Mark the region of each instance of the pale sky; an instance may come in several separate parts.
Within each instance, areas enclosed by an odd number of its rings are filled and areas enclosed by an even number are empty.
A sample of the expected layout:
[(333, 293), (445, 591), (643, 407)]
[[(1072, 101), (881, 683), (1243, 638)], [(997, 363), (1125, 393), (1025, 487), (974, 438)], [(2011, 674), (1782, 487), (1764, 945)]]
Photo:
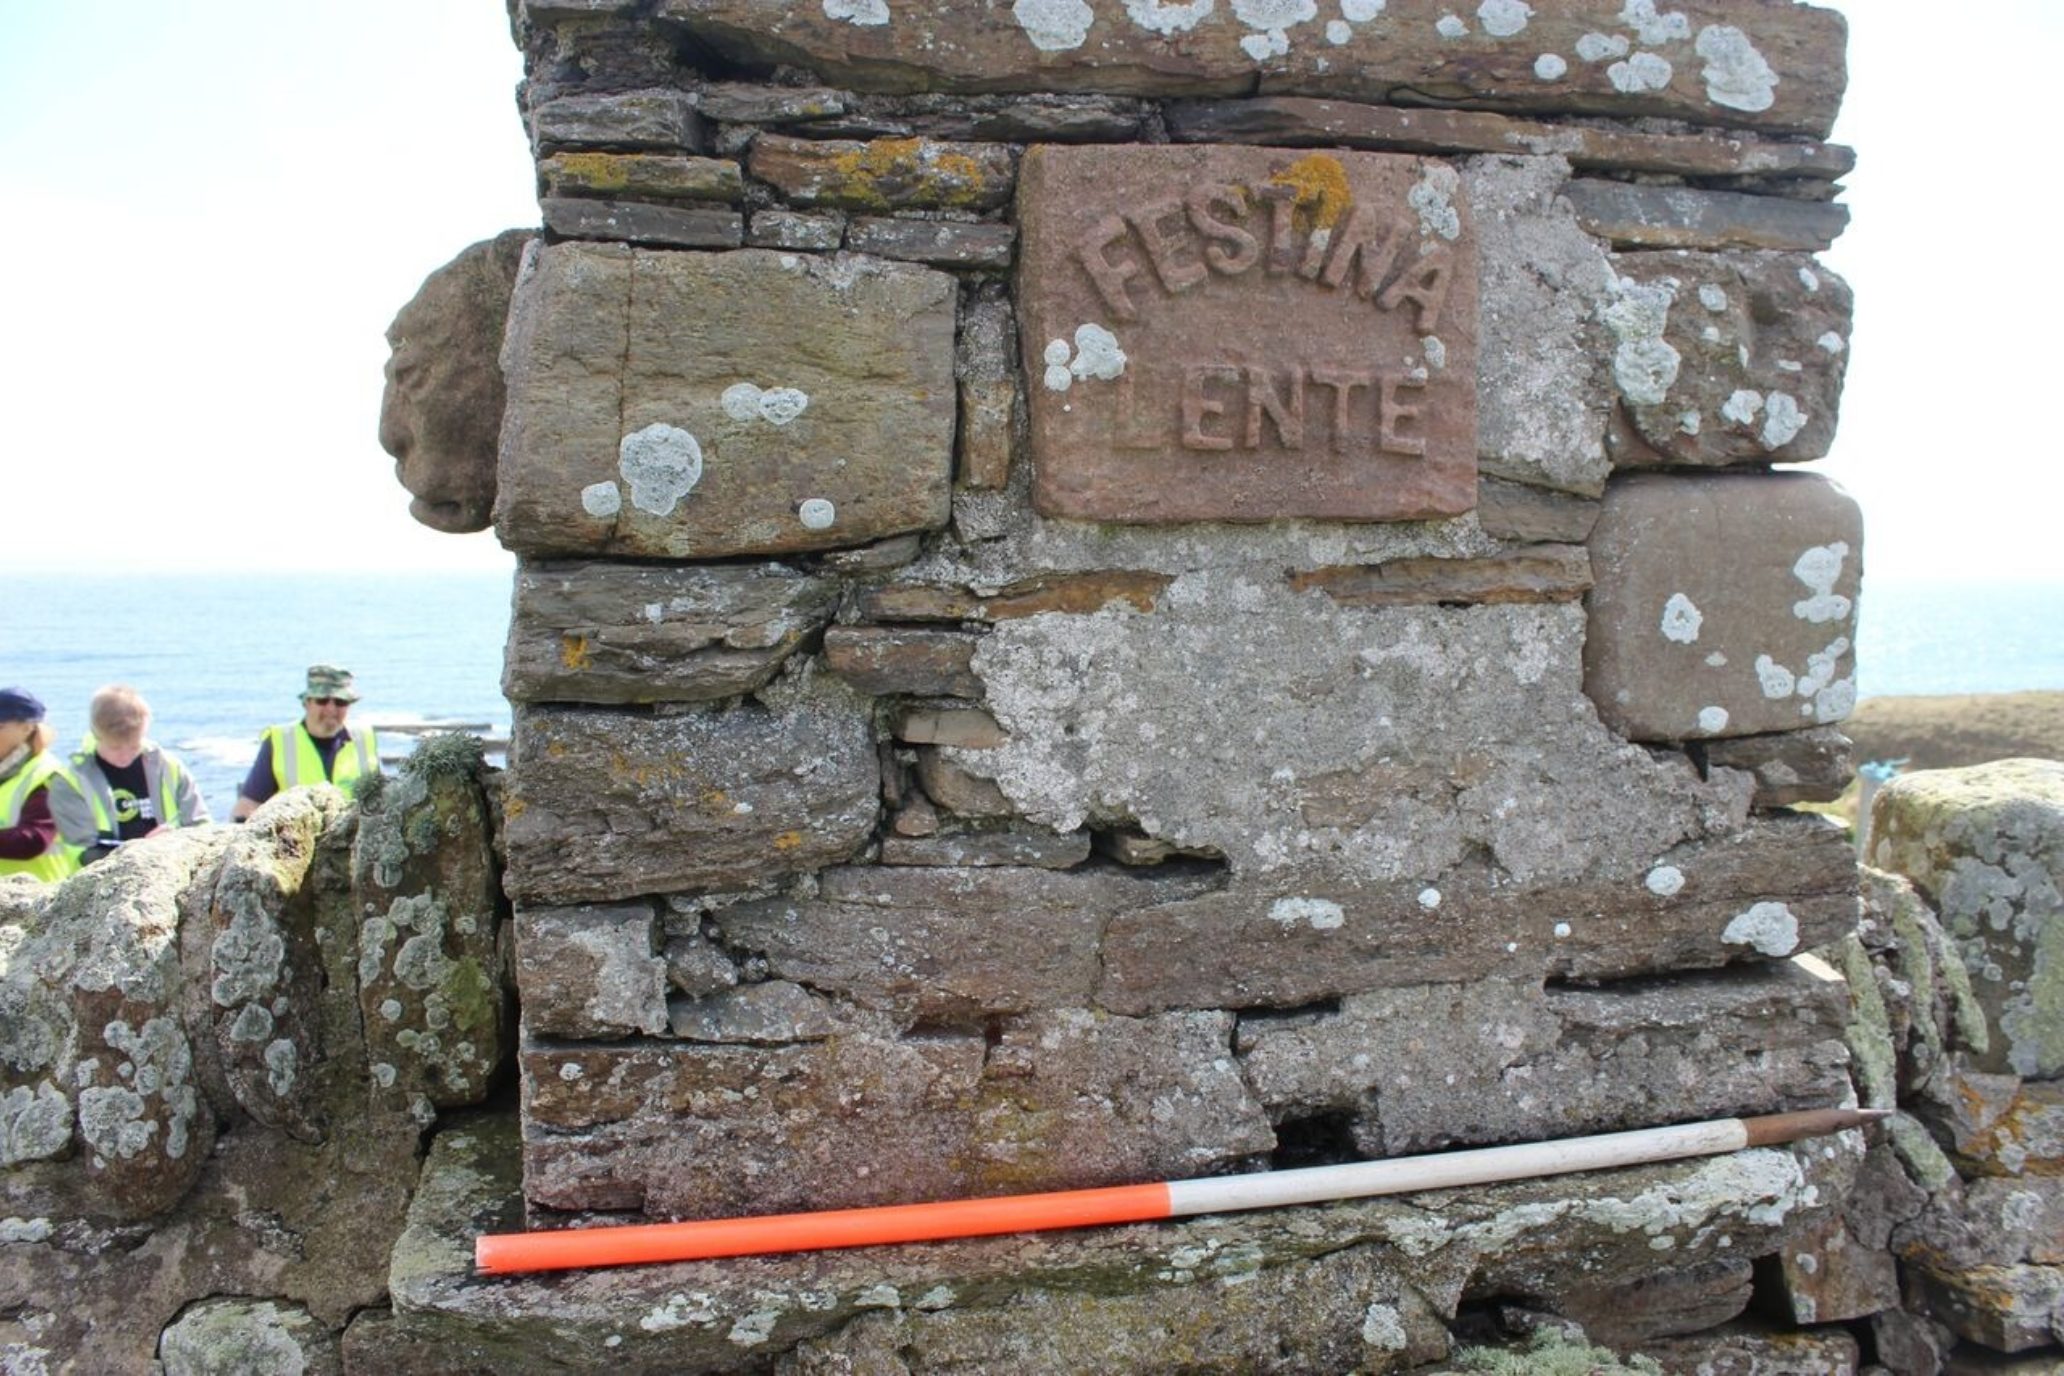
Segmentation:
[[(294, 0), (108, 0), (92, 5), (0, 0), (0, 164), (9, 170), (0, 244), (10, 268), (0, 359), (10, 491), (38, 497), (0, 540), (0, 567), (44, 569), (344, 567), (503, 568), (510, 562), (489, 535), (443, 536), (416, 525), (376, 438), (386, 324), (425, 274), (468, 243), (536, 220), (530, 162), (512, 94), (521, 69), (499, 0), (359, 0), (346, 9)], [(2064, 5), (2052, 0), (1966, 0), (1952, 24), (1924, 0), (1848, 0), (1851, 84), (1836, 138), (1860, 151), (1847, 196), (1853, 227), (1824, 260), (1853, 284), (1859, 307), (1836, 454), (1813, 468), (1841, 479), (1865, 505), (1867, 566), (1874, 577), (2064, 577), (2053, 359), (2047, 331), (2064, 315), (2064, 276), (2046, 264), (2061, 197), (2039, 144), (2053, 117), (2045, 74), (2064, 66)]]

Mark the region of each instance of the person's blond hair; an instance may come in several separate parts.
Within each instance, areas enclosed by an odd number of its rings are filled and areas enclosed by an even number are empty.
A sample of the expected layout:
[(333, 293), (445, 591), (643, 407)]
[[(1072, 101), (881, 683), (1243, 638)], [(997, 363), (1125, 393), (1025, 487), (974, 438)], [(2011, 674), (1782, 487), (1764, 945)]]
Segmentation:
[(136, 690), (126, 685), (117, 684), (103, 687), (94, 694), (90, 704), (89, 717), (91, 727), (96, 736), (102, 739), (123, 742), (140, 739), (148, 729), (151, 717), (150, 707)]

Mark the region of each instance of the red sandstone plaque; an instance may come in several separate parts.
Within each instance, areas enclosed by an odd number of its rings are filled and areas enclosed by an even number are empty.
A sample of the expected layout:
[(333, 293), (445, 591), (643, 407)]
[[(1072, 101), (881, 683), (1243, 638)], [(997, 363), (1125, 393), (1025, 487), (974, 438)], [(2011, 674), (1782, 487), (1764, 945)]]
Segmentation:
[(1236, 147), (1033, 147), (1020, 177), (1021, 328), (1032, 422), (1035, 504), (1044, 515), (1114, 522), (1259, 521), (1290, 517), (1374, 521), (1442, 518), (1475, 507), (1477, 270), (1474, 236), (1455, 170), (1439, 161), (1384, 154)]

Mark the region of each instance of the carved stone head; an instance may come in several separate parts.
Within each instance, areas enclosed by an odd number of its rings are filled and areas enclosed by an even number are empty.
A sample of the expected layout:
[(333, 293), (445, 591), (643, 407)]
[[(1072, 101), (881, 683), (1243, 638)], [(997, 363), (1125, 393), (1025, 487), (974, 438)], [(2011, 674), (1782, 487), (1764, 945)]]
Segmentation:
[(379, 427), (380, 444), (396, 459), (396, 478), (412, 494), (411, 513), (420, 523), (440, 531), (460, 534), (485, 529), (490, 522), (495, 497), (498, 438), (506, 396), (498, 361), (505, 321), (521, 255), (535, 231), (511, 230), (469, 247), (427, 277), (414, 297), (400, 309), (385, 334), (391, 349)]

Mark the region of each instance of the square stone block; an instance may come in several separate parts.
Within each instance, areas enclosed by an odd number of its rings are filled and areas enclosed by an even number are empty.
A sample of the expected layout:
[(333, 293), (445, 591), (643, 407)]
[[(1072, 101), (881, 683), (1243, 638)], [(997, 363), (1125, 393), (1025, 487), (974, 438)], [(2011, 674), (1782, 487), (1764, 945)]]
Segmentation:
[(1444, 163), (1394, 155), (1218, 146), (1032, 148), (1024, 160), (1018, 205), (1022, 244), (1021, 336), (1031, 414), (1036, 506), (1046, 515), (1115, 522), (1264, 521), (1287, 517), (1413, 521), (1457, 515), (1475, 506), (1477, 247), (1457, 172)]
[(1586, 690), (1606, 723), (1633, 740), (1676, 740), (1741, 736), (1814, 727), (1842, 720), (1855, 705), (1854, 644), (1862, 542), (1861, 509), (1838, 485), (1811, 475), (1671, 475), (1634, 476), (1610, 487), (1591, 542), (1594, 577), (1585, 654)]
[(502, 355), (510, 395), (502, 433), (496, 527), (504, 545), (527, 556), (604, 554), (699, 559), (849, 546), (946, 523), (955, 423), (953, 278), (927, 268), (852, 256), (830, 258), (759, 250), (713, 253), (655, 251), (608, 243), (563, 243), (538, 248), (519, 277)]

